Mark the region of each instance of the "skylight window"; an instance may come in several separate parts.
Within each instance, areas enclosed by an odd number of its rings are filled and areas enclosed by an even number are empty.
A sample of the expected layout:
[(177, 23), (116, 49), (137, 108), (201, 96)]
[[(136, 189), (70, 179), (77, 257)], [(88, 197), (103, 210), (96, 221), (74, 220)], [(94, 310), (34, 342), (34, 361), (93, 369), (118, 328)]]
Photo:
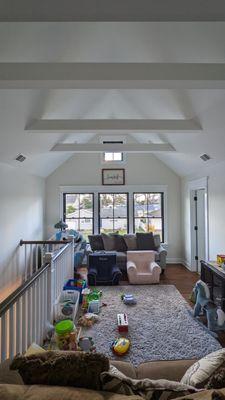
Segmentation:
[(104, 155), (104, 161), (106, 162), (110, 162), (115, 161), (122, 162), (123, 160), (123, 153), (121, 152), (105, 152)]

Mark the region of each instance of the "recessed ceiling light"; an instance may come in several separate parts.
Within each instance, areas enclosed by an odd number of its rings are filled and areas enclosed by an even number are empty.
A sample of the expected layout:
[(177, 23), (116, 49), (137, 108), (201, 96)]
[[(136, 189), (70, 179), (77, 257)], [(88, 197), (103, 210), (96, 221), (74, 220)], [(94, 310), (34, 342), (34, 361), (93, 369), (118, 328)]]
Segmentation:
[(24, 162), (26, 159), (26, 157), (22, 154), (20, 154), (14, 159), (20, 162)]
[(204, 154), (199, 157), (204, 161), (207, 161), (211, 159), (211, 158), (208, 154)]

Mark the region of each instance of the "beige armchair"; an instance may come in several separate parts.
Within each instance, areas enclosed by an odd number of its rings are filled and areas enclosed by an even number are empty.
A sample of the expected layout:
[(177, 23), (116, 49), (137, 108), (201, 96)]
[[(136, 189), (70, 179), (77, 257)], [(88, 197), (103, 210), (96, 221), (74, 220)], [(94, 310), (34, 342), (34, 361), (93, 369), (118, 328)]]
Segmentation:
[(155, 262), (155, 251), (148, 251), (142, 250), (144, 251), (127, 251), (127, 273), (130, 284), (148, 284), (159, 283), (160, 278), (161, 270), (160, 266)]

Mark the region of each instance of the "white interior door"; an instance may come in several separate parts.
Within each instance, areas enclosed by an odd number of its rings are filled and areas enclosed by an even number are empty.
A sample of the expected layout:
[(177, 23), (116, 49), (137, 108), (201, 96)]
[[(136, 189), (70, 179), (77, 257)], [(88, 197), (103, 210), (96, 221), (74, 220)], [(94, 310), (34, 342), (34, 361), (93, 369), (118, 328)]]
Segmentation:
[(206, 199), (206, 193), (205, 189), (191, 190), (191, 237), (192, 269), (200, 273), (200, 261), (206, 259), (206, 206), (207, 208)]

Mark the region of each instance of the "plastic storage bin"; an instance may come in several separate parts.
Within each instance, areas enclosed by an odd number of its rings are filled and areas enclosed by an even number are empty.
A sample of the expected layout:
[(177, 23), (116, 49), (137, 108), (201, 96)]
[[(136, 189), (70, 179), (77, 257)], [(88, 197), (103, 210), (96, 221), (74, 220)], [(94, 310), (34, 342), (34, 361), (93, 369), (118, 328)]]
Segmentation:
[(54, 310), (54, 317), (55, 321), (65, 320), (66, 319), (75, 320), (78, 309), (80, 295), (78, 291), (72, 290), (66, 290), (62, 292), (61, 293), (55, 305)]
[(82, 303), (82, 290), (87, 287), (87, 283), (86, 280), (82, 279), (69, 279), (66, 283), (63, 288), (63, 290), (73, 290), (78, 291), (80, 296), (79, 301), (79, 303)]

